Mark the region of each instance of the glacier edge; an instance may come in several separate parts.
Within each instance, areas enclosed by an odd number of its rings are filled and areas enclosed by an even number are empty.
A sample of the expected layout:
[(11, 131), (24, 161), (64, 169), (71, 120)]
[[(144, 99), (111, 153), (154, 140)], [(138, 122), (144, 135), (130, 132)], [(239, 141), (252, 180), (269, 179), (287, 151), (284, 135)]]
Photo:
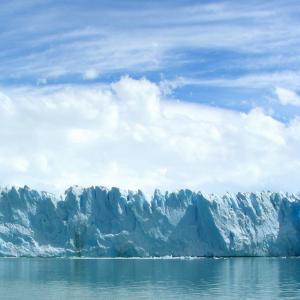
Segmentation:
[(39, 256), (52, 257), (63, 256), (118, 257), (185, 256), (300, 256), (300, 199), (298, 195), (272, 192), (226, 194), (222, 196), (211, 195), (185, 190), (169, 193), (162, 193), (157, 189), (149, 203), (141, 191), (123, 191), (117, 188), (93, 187), (86, 188), (70, 187), (61, 198), (53, 196), (49, 193), (32, 190), (26, 186), (22, 188), (0, 188), (0, 256)]

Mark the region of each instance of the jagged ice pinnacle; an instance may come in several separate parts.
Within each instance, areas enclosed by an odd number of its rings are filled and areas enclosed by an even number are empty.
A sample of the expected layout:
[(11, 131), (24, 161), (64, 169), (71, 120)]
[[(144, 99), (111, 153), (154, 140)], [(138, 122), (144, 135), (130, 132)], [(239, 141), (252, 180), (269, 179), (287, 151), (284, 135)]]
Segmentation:
[(206, 195), (188, 190), (182, 190), (172, 193), (155, 191), (151, 201), (147, 201), (142, 192), (122, 191), (118, 188), (92, 187), (88, 188), (70, 187), (62, 197), (58, 198), (48, 193), (32, 190), (25, 186), (24, 188), (0, 188), (0, 256), (85, 256), (90, 257), (173, 256), (277, 256), (300, 255), (300, 197), (293, 194), (264, 192), (260, 193), (251, 193), (225, 194), (224, 196)]

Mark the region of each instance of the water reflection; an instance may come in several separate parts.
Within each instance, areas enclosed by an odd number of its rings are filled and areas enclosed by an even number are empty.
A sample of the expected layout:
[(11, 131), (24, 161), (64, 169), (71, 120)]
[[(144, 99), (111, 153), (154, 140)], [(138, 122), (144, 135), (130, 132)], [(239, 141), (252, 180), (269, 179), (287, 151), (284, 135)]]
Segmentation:
[(204, 298), (233, 299), (300, 299), (300, 259), (292, 258), (288, 259), (276, 258), (239, 258), (217, 259), (173, 260), (102, 259), (98, 260), (72, 259), (4, 259), (0, 260), (0, 299), (99, 299), (132, 298), (147, 299), (151, 298), (170, 299), (178, 298), (187, 299), (196, 296)]

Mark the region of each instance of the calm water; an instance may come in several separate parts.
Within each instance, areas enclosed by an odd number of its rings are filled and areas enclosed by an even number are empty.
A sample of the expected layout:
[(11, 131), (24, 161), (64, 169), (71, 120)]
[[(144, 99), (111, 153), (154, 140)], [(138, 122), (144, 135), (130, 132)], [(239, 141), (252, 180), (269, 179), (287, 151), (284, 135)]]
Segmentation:
[(0, 299), (56, 299), (172, 299), (188, 299), (195, 298), (208, 299), (212, 298), (223, 299), (300, 299), (300, 259), (294, 258), (285, 259), (281, 258), (235, 258), (221, 259), (167, 260), (109, 259), (97, 259), (93, 260), (83, 259), (13, 259), (1, 258), (0, 263)]

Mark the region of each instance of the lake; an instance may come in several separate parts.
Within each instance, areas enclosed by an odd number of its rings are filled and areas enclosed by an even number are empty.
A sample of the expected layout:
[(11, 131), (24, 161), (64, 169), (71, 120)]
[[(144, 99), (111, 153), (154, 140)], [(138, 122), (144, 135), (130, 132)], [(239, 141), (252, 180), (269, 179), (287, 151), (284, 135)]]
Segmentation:
[(210, 258), (200, 259), (73, 259), (53, 258), (49, 259), (41, 258), (0, 258), (0, 299), (20, 299), (24, 300), (41, 299), (73, 299), (189, 299), (193, 298), (212, 299), (300, 299), (300, 259), (296, 258), (226, 258), (214, 259)]

